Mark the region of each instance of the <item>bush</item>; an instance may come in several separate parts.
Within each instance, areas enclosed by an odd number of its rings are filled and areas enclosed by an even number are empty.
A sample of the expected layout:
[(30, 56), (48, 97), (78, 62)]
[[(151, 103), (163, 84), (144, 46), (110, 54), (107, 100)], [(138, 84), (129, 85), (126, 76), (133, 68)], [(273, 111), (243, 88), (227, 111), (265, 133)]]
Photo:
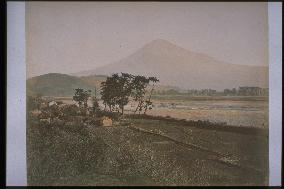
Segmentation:
[(79, 111), (79, 108), (75, 105), (67, 105), (62, 108), (62, 112), (64, 115), (71, 116), (76, 116), (77, 115), (77, 111)]
[(121, 116), (121, 114), (116, 112), (101, 111), (98, 111), (97, 114), (98, 117), (101, 117), (106, 116), (114, 120), (118, 120)]
[(84, 122), (88, 125), (95, 126), (101, 126), (101, 122), (99, 118), (87, 118), (89, 119)]

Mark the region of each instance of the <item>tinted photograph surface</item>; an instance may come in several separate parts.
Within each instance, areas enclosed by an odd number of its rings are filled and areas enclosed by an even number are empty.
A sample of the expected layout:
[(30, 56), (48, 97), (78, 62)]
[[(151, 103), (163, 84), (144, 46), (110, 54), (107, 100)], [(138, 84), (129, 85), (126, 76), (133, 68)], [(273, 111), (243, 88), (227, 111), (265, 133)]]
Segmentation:
[(27, 185), (63, 186), (67, 185), (86, 186), (166, 186), (268, 185), (268, 161), (269, 107), (268, 20), (267, 3), (182, 2), (26, 2), (26, 63), (27, 145)]

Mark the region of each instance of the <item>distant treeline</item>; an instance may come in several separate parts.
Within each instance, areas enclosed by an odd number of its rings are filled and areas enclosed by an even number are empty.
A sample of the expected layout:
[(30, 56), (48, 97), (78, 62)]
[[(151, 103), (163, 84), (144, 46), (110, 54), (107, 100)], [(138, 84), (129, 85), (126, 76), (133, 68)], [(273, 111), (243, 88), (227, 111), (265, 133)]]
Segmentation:
[(154, 95), (180, 95), (199, 96), (268, 96), (269, 89), (268, 88), (252, 87), (239, 87), (237, 90), (236, 88), (230, 89), (224, 89), (223, 91), (219, 91), (211, 89), (204, 89), (198, 90), (194, 89), (181, 91), (173, 89), (166, 90), (154, 91)]

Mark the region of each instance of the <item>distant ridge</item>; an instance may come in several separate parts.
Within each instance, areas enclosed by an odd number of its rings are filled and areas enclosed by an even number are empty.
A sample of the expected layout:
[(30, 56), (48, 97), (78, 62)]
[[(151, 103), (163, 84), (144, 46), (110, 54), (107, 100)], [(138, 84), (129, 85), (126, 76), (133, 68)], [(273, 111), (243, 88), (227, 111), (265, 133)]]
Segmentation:
[[(55, 73), (45, 74), (27, 79), (27, 96), (33, 96), (39, 94), (46, 96), (51, 96), (62, 97), (73, 96), (76, 88), (82, 88), (86, 90), (92, 90), (92, 94), (99, 95), (99, 91), (101, 83), (106, 80), (107, 76), (103, 75), (94, 75), (78, 77), (65, 74)], [(172, 89), (179, 90), (179, 88), (171, 86), (163, 86), (159, 85), (155, 87), (157, 91), (162, 90), (167, 90)]]
[(31, 95), (40, 94), (46, 96), (73, 96), (76, 88), (80, 88), (94, 90), (94, 85), (92, 85), (84, 81), (77, 77), (68, 75), (66, 74), (54, 73), (48, 73), (50, 74), (46, 74), (39, 76), (33, 77), (27, 80), (27, 95)]
[(241, 86), (249, 86), (268, 87), (268, 67), (262, 66), (252, 66), (231, 64), (217, 60), (205, 54), (192, 52), (185, 49), (163, 39), (157, 39), (147, 44), (129, 56), (111, 64), (91, 70), (77, 73), (75, 75), (79, 76), (96, 75), (100, 74), (104, 75), (108, 75), (119, 72), (124, 72), (149, 76), (155, 76), (159, 78), (162, 85), (176, 86), (185, 89), (199, 89), (210, 88), (220, 90)]

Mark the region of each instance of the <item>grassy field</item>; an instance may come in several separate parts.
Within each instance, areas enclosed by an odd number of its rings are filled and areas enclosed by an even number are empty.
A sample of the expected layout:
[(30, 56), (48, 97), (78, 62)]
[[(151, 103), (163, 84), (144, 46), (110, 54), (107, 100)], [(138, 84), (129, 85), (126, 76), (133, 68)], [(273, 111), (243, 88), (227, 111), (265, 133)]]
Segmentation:
[(120, 121), (116, 127), (99, 127), (78, 125), (74, 126), (60, 125), (44, 125), (32, 119), (28, 118), (28, 185), (157, 185), (268, 185), (268, 131), (264, 129), (232, 127), (211, 124), (207, 122), (183, 121), (148, 116), (143, 118), (129, 117)]

